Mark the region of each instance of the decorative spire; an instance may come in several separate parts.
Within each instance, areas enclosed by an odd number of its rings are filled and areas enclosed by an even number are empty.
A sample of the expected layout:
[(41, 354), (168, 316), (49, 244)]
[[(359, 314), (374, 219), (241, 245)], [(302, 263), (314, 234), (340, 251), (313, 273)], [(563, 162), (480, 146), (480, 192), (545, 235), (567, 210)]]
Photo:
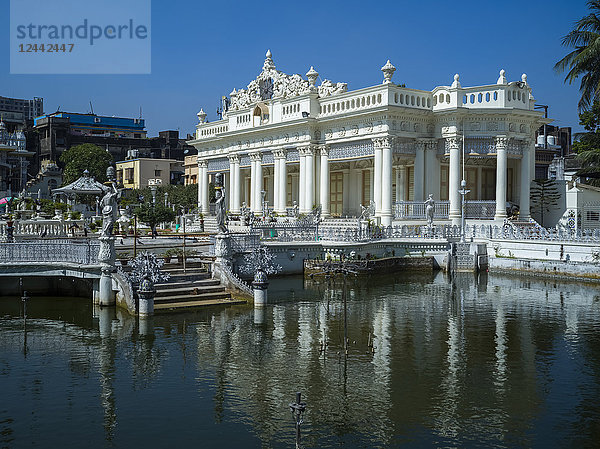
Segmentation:
[(527, 80), (527, 76), (524, 72), (521, 77), (521, 79), (522, 83), (526, 86), (528, 85)]
[(275, 70), (275, 65), (272, 59), (272, 54), (270, 50), (267, 50), (266, 57), (263, 67), (263, 71)]
[(386, 63), (381, 69), (381, 70), (383, 72), (384, 78), (383, 84), (391, 83), (391, 79), (396, 69), (391, 63), (389, 59), (388, 59)]
[(201, 109), (197, 114), (198, 118), (200, 122), (201, 123), (205, 123), (205, 122), (207, 115), (203, 110), (202, 107)]
[(309, 71), (306, 74), (307, 77), (309, 82), (309, 87), (311, 90), (315, 89), (315, 84), (319, 74), (314, 68), (315, 67), (311, 66)]
[(459, 74), (455, 74), (454, 76), (454, 80), (451, 86), (451, 88), (461, 88), (461, 85), (459, 81)]
[(505, 71), (503, 68), (501, 71), (500, 69), (499, 75), (500, 75), (497, 81), (497, 84), (502, 85), (508, 84), (507, 83), (507, 79), (505, 75)]

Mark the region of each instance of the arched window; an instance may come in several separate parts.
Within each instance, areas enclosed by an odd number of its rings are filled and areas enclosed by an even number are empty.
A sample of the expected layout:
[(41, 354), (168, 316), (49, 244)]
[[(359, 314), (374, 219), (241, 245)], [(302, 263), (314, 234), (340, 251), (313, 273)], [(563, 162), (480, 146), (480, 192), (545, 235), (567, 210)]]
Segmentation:
[(253, 113), (253, 126), (256, 126), (270, 122), (269, 121), (269, 110), (267, 106), (263, 103), (258, 103), (256, 107), (254, 108)]

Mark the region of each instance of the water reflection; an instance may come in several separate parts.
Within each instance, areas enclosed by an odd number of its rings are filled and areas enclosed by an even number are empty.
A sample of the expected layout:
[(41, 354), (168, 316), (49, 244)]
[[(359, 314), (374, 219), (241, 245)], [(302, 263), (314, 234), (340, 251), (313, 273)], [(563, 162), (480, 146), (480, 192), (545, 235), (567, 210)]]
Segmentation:
[[(382, 447), (404, 445), (446, 446), (541, 447), (567, 444), (592, 445), (600, 435), (593, 422), (600, 422), (600, 316), (597, 287), (490, 276), (462, 275), (449, 279), (439, 274), (347, 279), (345, 309), (342, 297), (343, 282), (304, 281), (299, 278), (272, 281), (269, 297), (272, 304), (263, 309), (237, 307), (139, 320), (112, 309), (94, 308), (85, 301), (31, 298), (25, 323), (18, 298), (0, 300), (0, 380), (7, 394), (0, 408), (0, 445), (65, 444), (64, 436), (50, 431), (60, 421), (72, 428), (69, 444), (102, 447), (167, 443), (169, 435), (180, 435), (188, 445), (201, 443), (206, 447), (245, 445), (290, 448), (295, 435), (288, 405), (300, 390), (308, 404), (302, 438), (306, 447)], [(344, 319), (347, 315), (348, 355), (344, 351)]]

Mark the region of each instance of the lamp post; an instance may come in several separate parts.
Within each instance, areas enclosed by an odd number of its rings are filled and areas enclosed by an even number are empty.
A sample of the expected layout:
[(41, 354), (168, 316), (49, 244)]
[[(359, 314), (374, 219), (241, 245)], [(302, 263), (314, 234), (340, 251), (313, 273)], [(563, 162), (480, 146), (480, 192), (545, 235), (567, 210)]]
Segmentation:
[(301, 393), (297, 391), (296, 396), (296, 402), (290, 404), (291, 412), (292, 410), (292, 415), (295, 421), (296, 427), (296, 449), (300, 449), (301, 432), (300, 427), (303, 422), (302, 417), (306, 409), (306, 403), (301, 401)]
[(267, 192), (264, 190), (263, 190), (259, 193), (261, 193), (262, 201), (262, 207), (263, 217), (264, 219), (267, 215), (265, 198)]
[(462, 198), (461, 205), (461, 242), (465, 242), (465, 213), (466, 195), (471, 191), (465, 188), (467, 184), (464, 178), (461, 182), (461, 189), (459, 192)]
[(167, 207), (168, 205), (168, 192), (165, 192), (164, 195), (164, 206)]
[(185, 275), (186, 271), (186, 223), (185, 214), (185, 210), (182, 206), (181, 211), (181, 215), (183, 230), (183, 272)]

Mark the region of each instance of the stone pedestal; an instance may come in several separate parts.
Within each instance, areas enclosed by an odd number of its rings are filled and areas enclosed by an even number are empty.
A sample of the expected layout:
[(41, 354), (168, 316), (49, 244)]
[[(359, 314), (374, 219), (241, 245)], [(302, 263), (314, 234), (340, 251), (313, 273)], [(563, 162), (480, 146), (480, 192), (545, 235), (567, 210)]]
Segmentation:
[(265, 272), (259, 269), (255, 275), (252, 284), (253, 289), (254, 305), (255, 308), (261, 308), (266, 306), (267, 302), (267, 295), (268, 281), (267, 276)]
[(143, 319), (154, 314), (154, 299), (156, 291), (152, 282), (149, 277), (145, 277), (140, 284), (138, 292), (139, 301), (138, 312), (140, 319)]
[(114, 242), (115, 238), (111, 236), (102, 236), (104, 237), (99, 237), (100, 247), (98, 259), (101, 264), (101, 272), (102, 272), (99, 284), (98, 300), (99, 306), (113, 306), (116, 302), (116, 296), (112, 286), (112, 273), (116, 271), (115, 264), (115, 255)]

